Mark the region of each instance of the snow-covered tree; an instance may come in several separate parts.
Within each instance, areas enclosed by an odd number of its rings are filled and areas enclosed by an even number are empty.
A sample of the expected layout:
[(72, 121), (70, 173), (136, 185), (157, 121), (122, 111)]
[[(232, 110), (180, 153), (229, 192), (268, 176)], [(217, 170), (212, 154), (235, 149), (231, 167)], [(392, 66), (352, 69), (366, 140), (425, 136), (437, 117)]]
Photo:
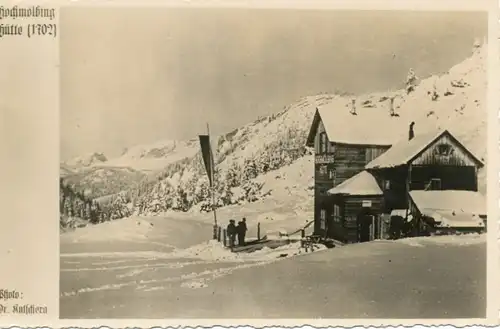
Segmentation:
[(406, 90), (407, 94), (411, 93), (415, 89), (417, 82), (418, 78), (412, 68), (410, 68), (406, 80)]
[(259, 155), (256, 162), (257, 168), (258, 173), (265, 173), (269, 171), (270, 169), (269, 163), (270, 161), (270, 156), (269, 152), (267, 148), (264, 148), (264, 149)]
[(228, 184), (224, 184), (222, 190), (220, 194), (220, 199), (223, 205), (230, 205), (234, 203), (233, 197), (233, 193), (230, 186)]
[(205, 200), (209, 200), (210, 196), (210, 189), (208, 180), (206, 177), (202, 177), (197, 180), (197, 181), (194, 192), (195, 196), (194, 197), (194, 204), (197, 204)]
[(244, 163), (243, 172), (243, 181), (247, 181), (257, 177), (258, 173), (258, 170), (257, 165), (254, 159), (252, 158), (247, 158)]
[(198, 178), (193, 175), (188, 179), (187, 179), (183, 185), (184, 186), (184, 190), (186, 194), (187, 206), (189, 208), (194, 204), (196, 203), (196, 199), (195, 190), (197, 186)]
[(254, 181), (249, 181), (244, 184), (243, 184), (242, 188), (244, 192), (244, 197), (246, 201), (250, 202), (254, 202), (258, 200), (260, 196), (260, 192), (263, 185), (258, 183)]
[(241, 168), (239, 164), (235, 161), (233, 161), (230, 165), (226, 173), (226, 175), (225, 179), (227, 183), (228, 186), (233, 187), (239, 186), (241, 182), (242, 173), (241, 172)]
[(172, 209), (178, 211), (186, 211), (190, 208), (188, 208), (188, 204), (187, 195), (182, 187), (179, 185), (174, 195), (173, 200)]

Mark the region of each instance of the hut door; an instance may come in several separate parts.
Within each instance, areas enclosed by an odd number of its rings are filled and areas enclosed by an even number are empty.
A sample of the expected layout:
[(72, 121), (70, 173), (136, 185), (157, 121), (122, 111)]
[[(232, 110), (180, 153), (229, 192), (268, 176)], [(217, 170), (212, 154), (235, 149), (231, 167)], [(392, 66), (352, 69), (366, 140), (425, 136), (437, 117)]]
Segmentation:
[(372, 240), (372, 224), (374, 216), (365, 213), (361, 213), (358, 217), (358, 241), (360, 242), (364, 242)]
[(380, 239), (380, 220), (376, 216), (370, 215), (369, 216), (368, 215), (369, 219), (368, 221), (370, 226), (370, 240)]

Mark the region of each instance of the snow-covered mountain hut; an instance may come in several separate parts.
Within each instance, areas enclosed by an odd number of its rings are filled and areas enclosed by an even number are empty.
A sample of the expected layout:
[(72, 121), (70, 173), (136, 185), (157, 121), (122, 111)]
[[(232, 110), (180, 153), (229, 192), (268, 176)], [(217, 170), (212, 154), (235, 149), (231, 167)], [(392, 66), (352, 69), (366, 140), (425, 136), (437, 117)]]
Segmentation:
[[(484, 197), (478, 193), (477, 171), (484, 165), (447, 130), (440, 130), (422, 133), (413, 131), (413, 123), (409, 124), (404, 119), (390, 116), (380, 116), (380, 113), (366, 111), (354, 114), (334, 106), (317, 108), (307, 141), (308, 147), (315, 147), (315, 189), (314, 204), (315, 234), (348, 243), (359, 242), (388, 237), (388, 226), (396, 227), (394, 218), (400, 218), (406, 227), (410, 226), (413, 234), (419, 235), (446, 230), (483, 230), (486, 211), (484, 207), (472, 213), (460, 205), (469, 198), (479, 205)], [(446, 198), (448, 205), (446, 209), (434, 209), (425, 202), (428, 198), (419, 196), (432, 191), (434, 198)], [(467, 191), (465, 200), (462, 193), (448, 191)]]

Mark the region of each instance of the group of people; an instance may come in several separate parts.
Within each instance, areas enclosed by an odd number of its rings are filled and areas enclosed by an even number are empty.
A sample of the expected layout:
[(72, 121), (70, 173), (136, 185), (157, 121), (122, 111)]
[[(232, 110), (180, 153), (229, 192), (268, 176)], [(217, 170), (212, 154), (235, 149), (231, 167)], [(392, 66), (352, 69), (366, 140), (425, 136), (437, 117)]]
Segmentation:
[(247, 218), (243, 218), (236, 226), (235, 221), (236, 220), (232, 219), (230, 220), (226, 230), (229, 240), (229, 246), (234, 248), (235, 244), (236, 236), (238, 239), (238, 245), (240, 246), (244, 246), (245, 244), (245, 238), (247, 230), (246, 219)]

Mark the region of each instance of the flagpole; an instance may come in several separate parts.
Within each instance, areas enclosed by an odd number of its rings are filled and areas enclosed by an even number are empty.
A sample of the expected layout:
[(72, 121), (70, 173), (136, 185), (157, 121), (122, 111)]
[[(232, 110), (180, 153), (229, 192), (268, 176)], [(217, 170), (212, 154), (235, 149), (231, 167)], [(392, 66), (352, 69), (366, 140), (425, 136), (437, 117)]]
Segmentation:
[[(217, 225), (217, 220), (215, 202), (215, 180), (214, 182), (215, 177), (214, 172), (215, 162), (213, 158), (213, 154), (211, 150), (210, 155), (210, 164), (214, 164), (211, 166), (211, 170), (210, 175), (212, 184), (211, 188), (212, 202), (212, 207), (214, 218), (214, 235), (216, 235)], [(210, 140), (210, 134), (209, 125), (207, 122), (207, 134), (209, 137), (209, 142)]]

